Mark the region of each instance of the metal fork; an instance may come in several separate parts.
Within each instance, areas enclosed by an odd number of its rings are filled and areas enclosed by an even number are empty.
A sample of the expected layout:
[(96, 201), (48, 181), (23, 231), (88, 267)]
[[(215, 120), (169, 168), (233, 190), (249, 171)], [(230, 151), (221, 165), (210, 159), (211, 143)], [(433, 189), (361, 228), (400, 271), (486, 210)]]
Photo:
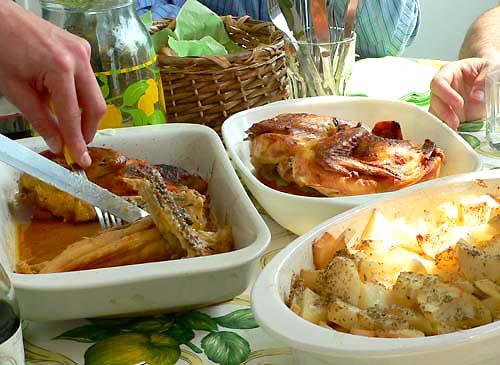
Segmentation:
[[(122, 220), (106, 211), (102, 211), (99, 207), (93, 206), (97, 216), (102, 230), (110, 229), (116, 226), (122, 225)], [(64, 150), (64, 156), (67, 163), (70, 167), (73, 173), (83, 178), (88, 179), (86, 174), (84, 170), (77, 164), (73, 161), (69, 152), (69, 151), (65, 145)]]
[[(123, 221), (119, 218), (113, 215), (106, 211), (102, 211), (99, 207), (93, 206), (94, 209), (98, 218), (100, 225), (102, 230), (110, 229), (116, 226), (122, 225)], [(75, 174), (87, 179), (88, 179), (85, 172), (82, 168), (78, 167), (78, 168), (73, 167), (73, 164), (72, 169)]]

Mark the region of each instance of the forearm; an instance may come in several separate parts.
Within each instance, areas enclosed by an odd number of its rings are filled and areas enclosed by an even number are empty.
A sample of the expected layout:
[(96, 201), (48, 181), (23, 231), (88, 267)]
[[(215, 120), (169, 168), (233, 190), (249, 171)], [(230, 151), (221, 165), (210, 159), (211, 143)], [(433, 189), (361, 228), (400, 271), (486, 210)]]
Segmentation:
[(459, 53), (459, 58), (465, 58), (478, 57), (496, 60), (500, 60), (500, 6), (498, 6), (481, 15), (470, 27), (466, 35)]
[[(383, 0), (361, 0), (359, 5), (356, 19), (357, 47), (357, 52), (363, 57), (377, 57), (390, 55), (395, 56), (401, 54), (404, 50), (413, 40), (418, 30), (420, 18), (420, 9), (418, 0), (399, 0), (395, 1)], [(336, 17), (344, 13), (347, 0), (334, 1), (334, 13)], [(343, 20), (341, 17), (338, 22), (342, 24)]]

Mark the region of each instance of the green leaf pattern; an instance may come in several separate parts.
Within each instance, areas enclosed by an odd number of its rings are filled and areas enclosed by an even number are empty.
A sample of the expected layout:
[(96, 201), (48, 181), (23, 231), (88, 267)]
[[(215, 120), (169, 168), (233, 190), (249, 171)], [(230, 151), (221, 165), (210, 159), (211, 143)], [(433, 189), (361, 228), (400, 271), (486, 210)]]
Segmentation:
[[(200, 311), (192, 311), (175, 314), (168, 314), (149, 317), (144, 317), (117, 319), (89, 319), (89, 323), (67, 331), (57, 336), (52, 340), (63, 341), (72, 341), (92, 344), (85, 353), (85, 365), (111, 365), (134, 364), (145, 361), (150, 364), (163, 365), (174, 365), (184, 353), (183, 358), (190, 358), (197, 363), (202, 363), (197, 354), (203, 354), (213, 362), (224, 365), (240, 364), (248, 359), (251, 353), (250, 343), (240, 335), (234, 332), (222, 330), (219, 328), (239, 329), (250, 330), (258, 327), (250, 308), (246, 307), (231, 312), (221, 316), (215, 317)], [(195, 345), (195, 331), (201, 331), (206, 333), (199, 343)], [(185, 345), (187, 350), (180, 347)]]
[(475, 149), (479, 147), (481, 143), (479, 139), (475, 136), (470, 134), (464, 133), (459, 133), (462, 138), (471, 145), (471, 147)]
[(212, 333), (206, 336), (202, 340), (201, 345), (205, 352), (205, 353), (210, 360), (216, 363), (224, 365), (237, 365), (247, 359), (251, 352), (249, 343), (239, 335), (232, 332), (222, 331)]
[(145, 114), (142, 110), (138, 109), (123, 109), (124, 112), (130, 114), (134, 122), (135, 127), (136, 126), (140, 126), (147, 125), (147, 118)]
[[(104, 97), (109, 99), (106, 100), (107, 104), (114, 103), (120, 112), (120, 113), (130, 115), (135, 126), (151, 125), (158, 124), (163, 124), (167, 122), (165, 114), (162, 110), (156, 109), (151, 114), (146, 115), (145, 111), (140, 108), (140, 99), (143, 97), (150, 98), (146, 95), (150, 87), (156, 87), (157, 82), (161, 82), (159, 75), (151, 79), (138, 81), (128, 86), (122, 95), (109, 98), (110, 88), (106, 76), (100, 75), (99, 77), (100, 87)], [(150, 103), (155, 109), (159, 104), (159, 100), (154, 101), (150, 99)], [(101, 81), (106, 78), (106, 82)], [(158, 89), (158, 94), (162, 90)], [(119, 99), (122, 100), (120, 105)]]
[(147, 121), (148, 123), (153, 125), (156, 124), (162, 124), (166, 123), (166, 119), (165, 115), (162, 111), (158, 110), (155, 110), (153, 114), (148, 118), (147, 117)]
[(458, 131), (461, 132), (478, 132), (482, 130), (485, 124), (486, 123), (482, 120), (478, 121), (473, 121), (461, 123), (458, 127)]
[(116, 335), (120, 333), (120, 330), (114, 327), (104, 327), (99, 325), (93, 324), (80, 327), (67, 331), (53, 339), (58, 340), (69, 340), (86, 343), (92, 343), (100, 341)]
[(215, 319), (216, 322), (223, 327), (227, 328), (240, 329), (250, 329), (257, 328), (258, 325), (254, 318), (252, 313), (251, 308), (245, 308), (233, 312), (221, 317)]
[(217, 331), (218, 327), (217, 322), (213, 318), (206, 314), (198, 311), (192, 311), (194, 312), (189, 312), (180, 316), (176, 322), (180, 324), (181, 326), (195, 330), (199, 330), (212, 332), (213, 331)]
[(146, 80), (141, 80), (134, 83), (127, 87), (123, 95), (123, 104), (126, 106), (132, 106), (137, 103), (139, 99), (146, 91), (148, 87), (148, 84)]

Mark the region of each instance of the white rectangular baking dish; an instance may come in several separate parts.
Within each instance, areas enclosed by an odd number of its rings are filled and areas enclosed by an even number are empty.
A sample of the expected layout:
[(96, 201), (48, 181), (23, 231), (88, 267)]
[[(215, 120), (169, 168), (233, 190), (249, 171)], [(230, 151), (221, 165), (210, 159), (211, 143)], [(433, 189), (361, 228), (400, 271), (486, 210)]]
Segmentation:
[(288, 296), (292, 274), (299, 273), (301, 268), (313, 269), (311, 244), (326, 231), (337, 237), (347, 228), (364, 227), (373, 210), (377, 209), (390, 221), (404, 216), (410, 224), (412, 218), (421, 217), (425, 211), (446, 201), (457, 199), (464, 195), (493, 193), (498, 196), (500, 191), (500, 171), (493, 170), (455, 176), (423, 183), (392, 194), (388, 197), (350, 210), (319, 225), (293, 242), (272, 259), (259, 276), (252, 291), (252, 306), (256, 319), (262, 328), (276, 339), (292, 348), (296, 364), (333, 365), (341, 364), (358, 365), (441, 365), (445, 364), (462, 365), (498, 365), (500, 357), (500, 321), (471, 329), (448, 334), (411, 339), (405, 338), (374, 338), (352, 335), (326, 329), (305, 320), (295, 314), (285, 305), (284, 299)]
[(311, 113), (334, 116), (347, 120), (360, 121), (370, 128), (378, 121), (395, 120), (400, 123), (404, 139), (409, 139), (421, 145), (427, 139), (434, 141), (447, 155), (441, 170), (441, 177), (480, 170), (482, 165), (479, 157), (470, 146), (455, 132), (441, 121), (429, 113), (412, 104), (400, 101), (392, 101), (368, 98), (328, 97), (315, 97), (278, 102), (238, 113), (228, 118), (223, 125), (222, 130), (224, 141), (234, 165), (247, 187), (271, 217), (284, 227), (297, 234), (303, 234), (316, 225), (337, 214), (371, 200), (392, 194), (388, 193), (329, 198), (325, 197), (308, 197), (284, 193), (267, 187), (256, 178), (250, 158), (249, 143), (246, 139), (246, 131), (255, 123), (282, 113)]
[[(169, 124), (163, 125), (99, 131), (92, 145), (113, 148), (131, 157), (144, 159), (154, 164), (171, 164), (199, 174), (210, 182), (208, 192), (219, 222), (229, 223), (232, 227), (237, 249), (232, 252), (213, 256), (74, 272), (51, 274), (25, 275), (12, 272), (15, 256), (15, 227), (9, 208), (17, 188), (18, 172), (6, 165), (0, 163), (0, 215), (2, 222), (0, 233), (0, 257), (2, 264), (9, 269), (23, 318), (31, 320), (58, 320), (176, 310), (211, 304), (227, 300), (243, 292), (250, 283), (252, 268), (270, 241), (270, 232), (248, 197), (233, 169), (218, 135), (208, 127), (186, 124)], [(39, 151), (47, 148), (41, 138), (30, 138), (19, 142)]]

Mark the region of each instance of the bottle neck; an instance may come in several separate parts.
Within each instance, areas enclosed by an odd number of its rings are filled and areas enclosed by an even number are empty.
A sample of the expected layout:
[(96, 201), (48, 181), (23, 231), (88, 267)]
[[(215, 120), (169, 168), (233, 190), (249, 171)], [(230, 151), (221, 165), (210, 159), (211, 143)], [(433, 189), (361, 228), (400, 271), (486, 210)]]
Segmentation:
[(40, 2), (42, 9), (54, 11), (63, 11), (69, 13), (93, 13), (104, 12), (125, 7), (131, 7), (135, 0), (41, 0)]

